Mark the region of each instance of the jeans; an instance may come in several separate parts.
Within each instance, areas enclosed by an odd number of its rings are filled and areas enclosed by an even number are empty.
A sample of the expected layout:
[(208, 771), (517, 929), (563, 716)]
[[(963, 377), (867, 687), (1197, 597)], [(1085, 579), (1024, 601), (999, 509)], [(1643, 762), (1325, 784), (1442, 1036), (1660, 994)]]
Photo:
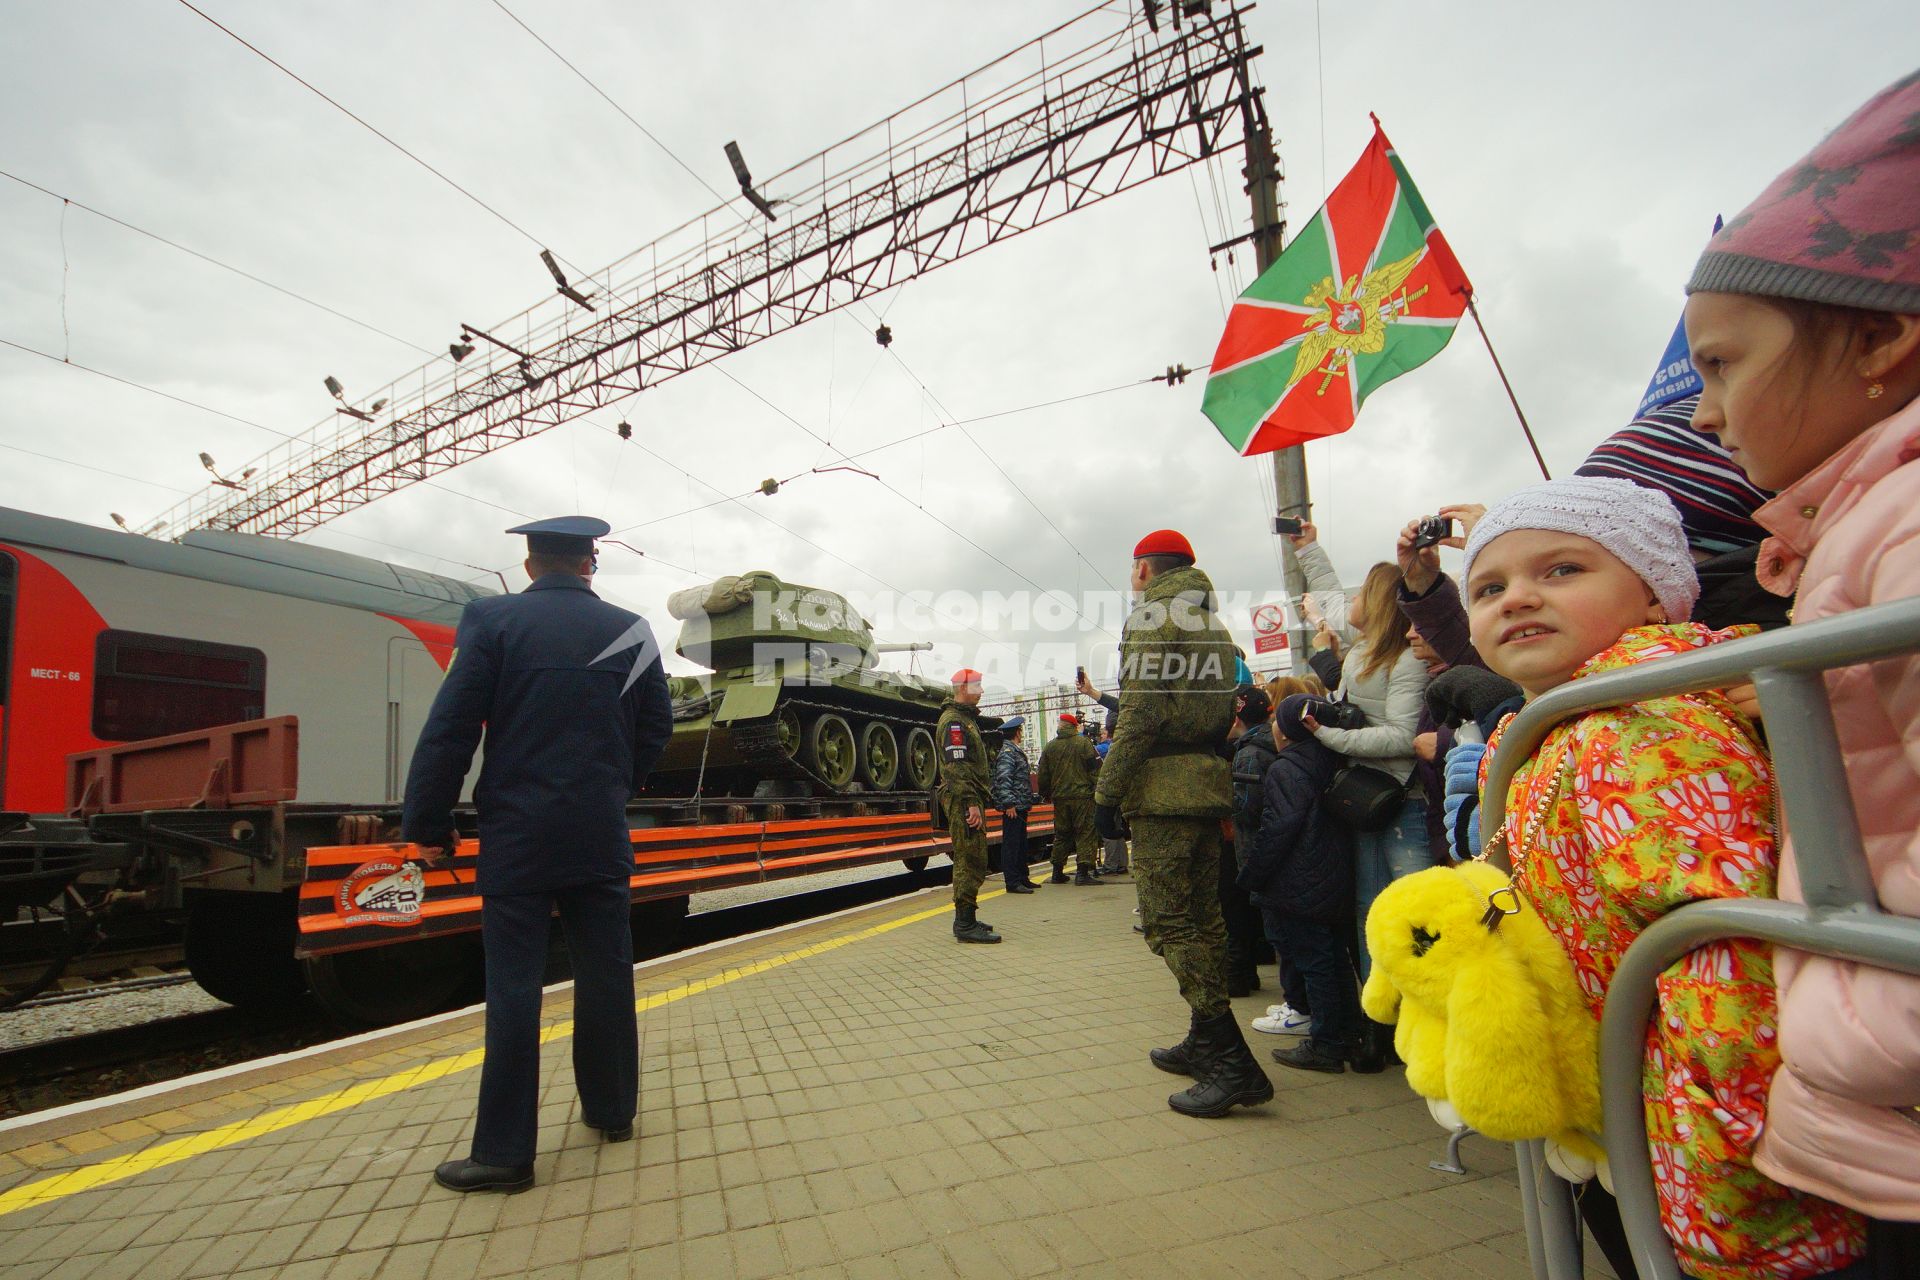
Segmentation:
[(1395, 822), (1382, 831), (1355, 833), (1355, 920), (1359, 935), (1358, 955), (1360, 980), (1363, 984), (1371, 970), (1365, 942), (1365, 920), (1374, 900), (1392, 881), (1434, 865), (1426, 825), (1426, 806), (1423, 798), (1409, 796)]
[(1028, 851), (1028, 815), (1026, 810), (1014, 810), (1004, 813), (1002, 825), (1002, 838), (1000, 850), (1001, 866), (1006, 886), (1011, 888), (1017, 885), (1030, 885)]
[(1344, 1049), (1357, 1042), (1362, 1026), (1358, 989), (1339, 926), (1298, 916), (1282, 915), (1272, 907), (1261, 906), (1264, 928), (1275, 949), (1292, 962), (1304, 982), (1311, 1007), (1310, 1040), (1326, 1048)]
[(1123, 839), (1102, 839), (1103, 856), (1102, 871), (1117, 874), (1126, 872), (1128, 867), (1127, 856), (1127, 842)]

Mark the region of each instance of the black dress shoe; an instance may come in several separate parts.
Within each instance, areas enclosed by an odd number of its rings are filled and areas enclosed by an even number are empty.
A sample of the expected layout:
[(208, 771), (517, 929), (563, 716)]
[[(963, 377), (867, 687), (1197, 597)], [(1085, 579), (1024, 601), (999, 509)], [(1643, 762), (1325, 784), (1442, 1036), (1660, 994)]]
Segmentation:
[(587, 1122), (587, 1127), (594, 1130), (600, 1134), (604, 1142), (613, 1143), (629, 1141), (634, 1137), (634, 1124), (630, 1121), (617, 1126), (603, 1126)]
[(1007, 886), (1006, 892), (1010, 894), (1029, 894), (1035, 892), (1035, 886), (1024, 884), (1015, 884)]
[(435, 1170), (434, 1179), (442, 1187), (461, 1192), (495, 1190), (512, 1194), (530, 1188), (534, 1182), (533, 1166), (496, 1166), (481, 1164), (469, 1158), (441, 1163)]

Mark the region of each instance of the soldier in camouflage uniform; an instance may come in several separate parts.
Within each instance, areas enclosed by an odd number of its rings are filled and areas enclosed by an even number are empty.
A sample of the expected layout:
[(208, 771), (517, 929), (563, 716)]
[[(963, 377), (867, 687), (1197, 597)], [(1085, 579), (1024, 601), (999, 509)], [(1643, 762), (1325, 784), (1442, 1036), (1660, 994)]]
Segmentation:
[(1094, 874), (1097, 849), (1093, 827), (1094, 777), (1101, 763), (1092, 742), (1080, 734), (1077, 715), (1064, 712), (1059, 718), (1058, 734), (1045, 748), (1040, 757), (1038, 783), (1041, 797), (1054, 803), (1054, 832), (1052, 848), (1052, 883), (1068, 883), (1064, 870), (1069, 853), (1075, 856), (1075, 885), (1101, 884)]
[(1103, 838), (1120, 838), (1131, 823), (1133, 865), (1145, 938), (1175, 976), (1191, 1011), (1191, 1030), (1182, 1044), (1150, 1053), (1154, 1066), (1195, 1077), (1192, 1087), (1169, 1098), (1170, 1107), (1187, 1115), (1221, 1116), (1237, 1105), (1256, 1105), (1273, 1097), (1273, 1087), (1246, 1046), (1225, 991), (1226, 938), (1218, 894), (1222, 820), (1233, 813), (1230, 763), (1219, 752), (1233, 716), (1233, 643), (1217, 615), (1212, 583), (1196, 566), (1189, 541), (1174, 530), (1152, 532), (1135, 547), (1131, 582), (1136, 602), (1122, 633), (1120, 685), (1121, 716), (1096, 787), (1096, 824)]
[(954, 935), (958, 941), (970, 943), (999, 943), (1002, 938), (976, 916), (977, 893), (987, 873), (986, 812), (991, 793), (989, 756), (979, 729), (977, 707), (981, 697), (983, 676), (975, 670), (963, 669), (952, 675), (952, 694), (944, 704), (935, 730), (943, 805), (952, 842), (954, 917)]

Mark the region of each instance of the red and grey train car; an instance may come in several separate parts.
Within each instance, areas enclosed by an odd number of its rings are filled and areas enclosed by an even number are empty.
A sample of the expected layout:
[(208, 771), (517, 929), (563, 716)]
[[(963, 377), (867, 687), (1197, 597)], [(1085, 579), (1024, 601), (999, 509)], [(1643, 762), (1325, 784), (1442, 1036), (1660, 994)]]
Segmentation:
[(227, 531), (197, 530), (175, 544), (0, 507), (0, 810), (43, 814), (67, 808), (67, 757), (75, 752), (288, 714), (299, 717), (301, 800), (363, 805), (400, 799), (406, 762), (451, 653), (455, 628), (465, 603), (489, 592), (464, 582), (314, 546)]
[[(40, 959), (89, 942), (127, 916), (167, 917), (182, 927), (188, 963), (204, 987), (239, 1004), (341, 986), (330, 966), (297, 964), (294, 903), (310, 847), (339, 843), (341, 817), (398, 804), (411, 751), (449, 659), (461, 609), (486, 591), (463, 582), (319, 547), (224, 531), (199, 530), (171, 543), (0, 507), (0, 914), (13, 917), (0, 933), (0, 964), (10, 965), (16, 996)], [(224, 749), (234, 757), (184, 784), (176, 776)], [(237, 737), (206, 732), (233, 725), (260, 725), (264, 732)], [(122, 743), (162, 746), (121, 759)]]
[[(0, 971), (42, 975), (128, 918), (179, 924), (188, 965), (203, 987), (234, 1004), (272, 1003), (308, 989), (337, 1016), (369, 1024), (427, 1012), (469, 985), (476, 965), (470, 838), (450, 869), (426, 869), (379, 840), (396, 819), (412, 749), (445, 670), (461, 610), (486, 588), (321, 547), (226, 531), (196, 530), (171, 543), (0, 507), (0, 921)], [(894, 860), (914, 865), (949, 848), (927, 819), (925, 796), (863, 796), (856, 801), (658, 800), (634, 805), (636, 921), (673, 922), (693, 891)], [(1034, 834), (1051, 831), (1043, 810)]]

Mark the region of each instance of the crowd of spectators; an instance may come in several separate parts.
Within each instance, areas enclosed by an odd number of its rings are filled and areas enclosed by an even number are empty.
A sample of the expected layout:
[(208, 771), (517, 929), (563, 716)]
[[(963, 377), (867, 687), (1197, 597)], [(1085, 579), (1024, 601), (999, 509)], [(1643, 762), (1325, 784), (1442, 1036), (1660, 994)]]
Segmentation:
[[(1792, 843), (1782, 827), (1757, 700), (1749, 687), (1649, 700), (1565, 720), (1518, 768), (1498, 831), (1479, 827), (1478, 796), (1505, 721), (1529, 699), (1568, 682), (1920, 592), (1920, 235), (1911, 225), (1920, 167), (1920, 73), (1878, 96), (1717, 235), (1694, 272), (1685, 322), (1701, 384), (1697, 394), (1653, 408), (1598, 445), (1572, 478), (1415, 516), (1351, 593), (1311, 522), (1291, 538), (1309, 588), (1313, 676), (1243, 684), (1221, 753), (1234, 762), (1233, 844), (1220, 873), (1234, 995), (1258, 988), (1258, 941), (1275, 951), (1281, 996), (1252, 1029), (1297, 1038), (1271, 1055), (1281, 1066), (1322, 1072), (1377, 1071), (1396, 1059), (1392, 1028), (1366, 1018), (1359, 1002), (1379, 945), (1433, 947), (1439, 934), (1368, 938), (1369, 911), (1391, 884), (1488, 854), (1553, 938), (1596, 1022), (1623, 951), (1655, 918), (1691, 900), (1800, 894)], [(1664, 1224), (1685, 1273), (1700, 1280), (1833, 1280), (1920, 1274), (1920, 977), (1737, 940), (1705, 945), (1662, 975), (1643, 1095)], [(1883, 909), (1920, 916), (1920, 658), (1832, 673), (1828, 680), (1850, 787)], [(1635, 1276), (1612, 1200), (1598, 1181), (1582, 1191), (1581, 1212), (1616, 1272)], [(1458, 582), (1441, 569), (1442, 546), (1465, 553)]]

